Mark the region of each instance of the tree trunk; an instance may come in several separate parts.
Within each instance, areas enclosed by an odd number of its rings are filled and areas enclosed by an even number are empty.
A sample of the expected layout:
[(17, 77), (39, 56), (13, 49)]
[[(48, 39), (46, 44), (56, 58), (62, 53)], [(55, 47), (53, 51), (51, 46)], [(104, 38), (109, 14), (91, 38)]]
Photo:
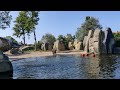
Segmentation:
[(25, 33), (23, 36), (24, 45), (25, 47)]
[(35, 46), (35, 51), (37, 51), (37, 46), (36, 35), (35, 31), (34, 29), (34, 34)]

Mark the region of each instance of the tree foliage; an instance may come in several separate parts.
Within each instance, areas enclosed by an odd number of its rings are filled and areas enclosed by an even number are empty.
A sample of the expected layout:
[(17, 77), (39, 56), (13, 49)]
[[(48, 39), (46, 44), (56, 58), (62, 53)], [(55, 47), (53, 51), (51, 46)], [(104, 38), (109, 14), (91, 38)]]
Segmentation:
[(67, 34), (66, 36), (60, 35), (58, 36), (57, 40), (59, 40), (63, 42), (65, 46), (65, 49), (68, 49), (68, 44), (69, 42), (73, 42), (73, 41), (75, 37), (75, 36), (70, 35), (72, 34)]
[(57, 40), (62, 41), (64, 41), (64, 36), (62, 35), (58, 35), (58, 36)]
[(43, 35), (41, 41), (44, 42), (42, 43), (47, 42), (51, 44), (55, 44), (54, 43), (56, 39), (57, 38), (53, 37), (55, 36), (49, 33), (45, 33), (47, 34)]
[(10, 23), (12, 19), (12, 16), (10, 15), (10, 11), (0, 11), (0, 28), (5, 29), (8, 27), (10, 27)]
[[(29, 21), (28, 19), (29, 24), (28, 27), (29, 29), (27, 31), (28, 37), (29, 35), (29, 34), (33, 32), (34, 33), (35, 47), (35, 52), (37, 49), (37, 44), (36, 35), (35, 28), (36, 30), (35, 26), (38, 25), (39, 17), (39, 11), (27, 11), (28, 17), (29, 15)], [(30, 26), (30, 27), (29, 28), (29, 26)]]
[(15, 24), (13, 28), (14, 32), (13, 35), (19, 37), (21, 37), (22, 35), (24, 42), (24, 46), (25, 44), (25, 35), (29, 30), (28, 26), (29, 28), (29, 22), (28, 24), (29, 20), (29, 17), (28, 17), (26, 12), (22, 11), (18, 13), (20, 14), (18, 16), (14, 22), (15, 22)]
[(116, 47), (120, 47), (120, 33), (114, 33), (113, 36), (114, 34), (115, 41), (115, 45)]
[(98, 29), (102, 29), (102, 27), (99, 23), (99, 20), (93, 17), (87, 16), (84, 23), (80, 26), (82, 27), (77, 28), (76, 34), (76, 38), (79, 40), (83, 40), (85, 35), (88, 35), (89, 30), (94, 30), (98, 28)]
[(5, 28), (10, 27), (10, 23), (12, 19), (12, 16), (10, 15), (10, 11), (0, 11), (0, 28), (3, 29), (7, 29)]
[(12, 34), (18, 37), (19, 37), (23, 36), (24, 44), (25, 46), (25, 35), (26, 33), (29, 37), (31, 33), (34, 33), (35, 45), (35, 49), (36, 51), (37, 40), (36, 42), (36, 37), (35, 28), (36, 30), (35, 26), (38, 25), (39, 17), (39, 11), (21, 11), (19, 14), (19, 15), (14, 22), (16, 23), (13, 29), (14, 30), (14, 34)]
[(71, 34), (67, 34), (66, 37), (67, 42), (72, 42), (74, 38), (73, 38)]

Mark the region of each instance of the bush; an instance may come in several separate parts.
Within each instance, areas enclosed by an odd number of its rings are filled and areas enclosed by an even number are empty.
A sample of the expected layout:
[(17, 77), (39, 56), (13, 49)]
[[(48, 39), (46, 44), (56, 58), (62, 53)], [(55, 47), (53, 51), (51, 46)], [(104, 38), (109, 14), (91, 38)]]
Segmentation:
[(118, 47), (120, 47), (120, 33), (114, 33), (115, 42), (115, 46)]

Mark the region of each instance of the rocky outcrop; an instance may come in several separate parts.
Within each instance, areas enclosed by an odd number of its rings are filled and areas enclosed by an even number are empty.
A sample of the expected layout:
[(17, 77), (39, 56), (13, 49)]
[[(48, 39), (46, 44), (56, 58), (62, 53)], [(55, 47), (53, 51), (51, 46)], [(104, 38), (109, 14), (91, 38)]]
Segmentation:
[(99, 29), (94, 30), (90, 30), (88, 34), (88, 36), (85, 36), (83, 41), (83, 45), (84, 51), (91, 53), (99, 54), (106, 53), (114, 53), (114, 46), (115, 42), (114, 37), (110, 28), (107, 28), (105, 31), (105, 32)]
[(41, 45), (41, 49), (45, 51), (48, 50), (48, 43), (44, 43)]
[(69, 50), (73, 50), (74, 49), (73, 42), (69, 42), (68, 45)]
[(105, 47), (106, 52), (107, 54), (110, 53), (114, 53), (114, 50), (115, 46), (114, 48), (115, 42), (114, 37), (112, 32), (111, 29), (112, 28), (106, 28), (105, 33), (105, 39), (104, 37), (103, 43)]
[(18, 48), (13, 48), (10, 50), (10, 54), (20, 54), (24, 52)]
[(18, 51), (22, 51), (22, 52), (30, 50), (33, 50), (35, 48), (32, 46), (21, 46), (19, 49), (18, 48), (14, 49), (15, 50), (17, 50), (18, 49), (18, 50)]
[(73, 44), (75, 50), (83, 50), (83, 42), (76, 39), (75, 40)]
[(13, 74), (13, 68), (12, 64), (9, 60), (8, 56), (7, 56), (1, 52), (0, 53), (0, 75), (4, 74), (5, 75), (9, 75), (11, 78)]
[(7, 39), (0, 37), (0, 50), (4, 52), (4, 51), (8, 51), (9, 50), (11, 46), (10, 47), (10, 43)]
[(46, 42), (41, 45), (41, 50), (47, 51), (45, 50), (52, 50), (53, 49), (53, 45), (49, 43)]
[(86, 39), (84, 51), (87, 52), (89, 52), (89, 40), (92, 36), (93, 37), (94, 30), (89, 30), (89, 31), (88, 35)]
[(64, 51), (65, 49), (65, 47), (62, 41), (57, 40), (54, 44), (53, 49), (56, 49), (58, 51)]
[(85, 48), (87, 37), (88, 39), (88, 36), (84, 36), (83, 44), (83, 48)]

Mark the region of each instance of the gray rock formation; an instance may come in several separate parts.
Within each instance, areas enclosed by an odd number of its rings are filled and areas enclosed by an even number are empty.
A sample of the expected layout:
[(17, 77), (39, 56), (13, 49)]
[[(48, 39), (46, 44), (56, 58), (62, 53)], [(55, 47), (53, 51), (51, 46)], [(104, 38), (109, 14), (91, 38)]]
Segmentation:
[(86, 40), (85, 45), (84, 51), (89, 52), (89, 40), (92, 36), (93, 37), (94, 30), (89, 30), (89, 32)]
[(56, 49), (58, 51), (64, 51), (65, 49), (65, 47), (62, 41), (57, 40), (54, 44), (53, 49)]
[(45, 51), (48, 50), (48, 43), (44, 42), (41, 46), (41, 49)]
[(69, 42), (68, 45), (69, 50), (73, 50), (74, 49), (73, 42)]
[(85, 36), (83, 41), (83, 45), (84, 51), (91, 53), (94, 52), (95, 54), (110, 53), (114, 53), (114, 46), (115, 42), (114, 37), (110, 28), (107, 28), (104, 33), (101, 29), (100, 31), (100, 29), (92, 30), (89, 31), (88, 36)]
[(101, 39), (102, 35), (102, 30), (98, 29), (97, 28), (94, 32), (93, 38), (93, 42), (94, 52), (96, 54), (101, 54), (102, 52), (102, 37)]
[(83, 48), (85, 48), (87, 37), (88, 36), (84, 36), (83, 44)]
[(76, 39), (75, 40), (73, 45), (75, 50), (83, 50), (83, 42)]
[(41, 45), (41, 50), (45, 50), (44, 51), (48, 50), (52, 50), (53, 46), (52, 44), (45, 42)]
[(11, 78), (13, 74), (13, 68), (12, 64), (9, 60), (8, 55), (7, 57), (4, 53), (3, 55), (3, 52), (0, 52), (0, 75), (4, 73), (6, 73), (3, 75), (10, 75)]
[(114, 53), (114, 49), (115, 47), (114, 46), (115, 42), (113, 34), (111, 30), (112, 29), (108, 27), (107, 29), (106, 27), (105, 33), (105, 37), (103, 41), (103, 43), (105, 47), (106, 52), (107, 54), (110, 53)]

